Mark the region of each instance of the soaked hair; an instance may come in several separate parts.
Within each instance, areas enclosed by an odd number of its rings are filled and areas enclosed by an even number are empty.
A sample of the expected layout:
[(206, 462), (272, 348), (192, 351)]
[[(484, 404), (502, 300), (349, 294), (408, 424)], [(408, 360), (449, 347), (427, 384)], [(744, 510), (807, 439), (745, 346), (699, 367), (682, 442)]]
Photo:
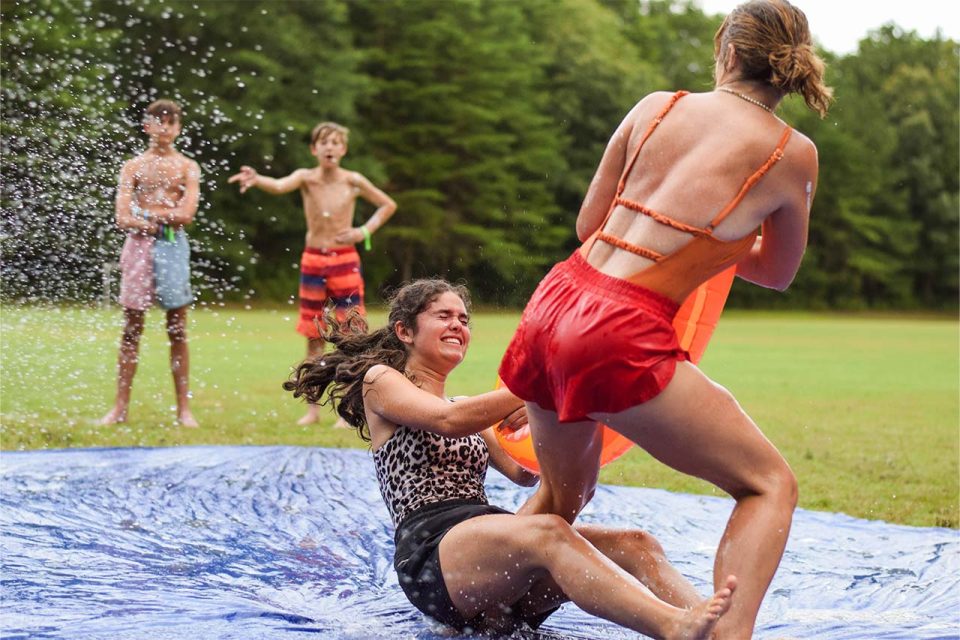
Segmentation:
[(726, 17), (716, 33), (714, 40), (715, 55), (719, 61), (726, 56), (728, 45), (732, 44), (737, 54), (744, 79), (766, 82), (786, 95), (796, 93), (803, 97), (808, 107), (824, 118), (832, 98), (832, 89), (824, 84), (823, 77), (825, 65), (814, 49), (807, 18), (803, 12), (786, 0), (752, 0), (738, 6)]
[(172, 100), (166, 99), (160, 99), (151, 103), (146, 109), (144, 113), (144, 118), (155, 118), (162, 121), (181, 122), (182, 113), (181, 108), (177, 103)]
[(317, 124), (313, 129), (311, 133), (311, 146), (315, 145), (318, 141), (325, 139), (328, 135), (335, 134), (339, 135), (345, 145), (348, 143), (349, 133), (349, 129), (346, 127), (337, 123), (328, 121)]
[(397, 337), (395, 327), (397, 322), (414, 333), (417, 329), (417, 316), (442, 294), (452, 292), (459, 296), (469, 312), (471, 298), (465, 286), (452, 284), (442, 279), (419, 279), (403, 285), (388, 298), (389, 312), (386, 327), (367, 334), (367, 323), (357, 309), (352, 309), (343, 323), (339, 323), (327, 314), (327, 329), (322, 337), (334, 347), (332, 351), (305, 361), (298, 366), (282, 387), (298, 398), (303, 397), (309, 402), (323, 405), (330, 404), (345, 421), (356, 429), (363, 440), (371, 441), (363, 404), (363, 382), (367, 371), (375, 365), (382, 364), (404, 373), (409, 354), (407, 345)]

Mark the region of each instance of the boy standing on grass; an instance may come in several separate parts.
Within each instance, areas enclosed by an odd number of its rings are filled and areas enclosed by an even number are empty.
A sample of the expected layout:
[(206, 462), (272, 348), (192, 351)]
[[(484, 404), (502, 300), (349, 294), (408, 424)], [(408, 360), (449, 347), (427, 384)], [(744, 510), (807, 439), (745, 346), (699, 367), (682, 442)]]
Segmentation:
[[(349, 129), (333, 122), (321, 122), (311, 132), (310, 150), (319, 163), (313, 168), (302, 168), (283, 178), (261, 177), (253, 167), (242, 166), (240, 172), (229, 178), (230, 183), (239, 182), (241, 194), (252, 186), (272, 194), (284, 194), (299, 189), (302, 198), (307, 228), (305, 247), (301, 260), (301, 273), (299, 290), (300, 314), (296, 330), (307, 338), (307, 359), (322, 353), (325, 345), (317, 324), (322, 327), (325, 306), (333, 304), (338, 321), (344, 320), (349, 309), (356, 307), (364, 313), (364, 286), (359, 255), (354, 245), (362, 241), (369, 251), (371, 237), (396, 211), (396, 202), (361, 174), (341, 168), (340, 163), (347, 151)], [(361, 227), (352, 227), (357, 196), (379, 207)], [(320, 416), (318, 404), (310, 404), (306, 415), (298, 421), (299, 426), (317, 422)]]
[(100, 424), (107, 425), (126, 422), (132, 382), (137, 369), (140, 339), (143, 331), (144, 313), (155, 301), (166, 310), (166, 325), (170, 346), (170, 362), (176, 396), (178, 424), (187, 427), (199, 426), (189, 407), (189, 357), (186, 330), (187, 309), (193, 298), (190, 282), (189, 247), (184, 227), (192, 223), (198, 207), (200, 170), (198, 164), (175, 149), (174, 142), (181, 130), (181, 108), (172, 100), (157, 100), (146, 108), (142, 127), (149, 139), (148, 149), (123, 165), (120, 175), (116, 204), (116, 222), (127, 234), (120, 258), (121, 278), (120, 303), (123, 307), (125, 321), (119, 350), (117, 394), (113, 408), (100, 420)]

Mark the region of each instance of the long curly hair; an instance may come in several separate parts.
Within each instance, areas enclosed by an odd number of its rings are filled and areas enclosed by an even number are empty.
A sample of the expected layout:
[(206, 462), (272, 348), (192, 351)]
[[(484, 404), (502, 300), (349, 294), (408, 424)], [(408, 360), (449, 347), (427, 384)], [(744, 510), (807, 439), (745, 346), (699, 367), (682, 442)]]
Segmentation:
[(470, 298), (467, 288), (438, 278), (415, 280), (401, 286), (388, 298), (389, 307), (388, 320), (385, 327), (368, 334), (368, 323), (356, 309), (351, 310), (343, 322), (339, 323), (327, 313), (324, 340), (333, 345), (333, 350), (302, 362), (282, 385), (284, 389), (293, 393), (296, 398), (305, 398), (308, 402), (323, 405), (331, 404), (336, 412), (349, 424), (355, 428), (362, 439), (369, 442), (370, 436), (363, 405), (363, 381), (368, 370), (378, 364), (384, 364), (404, 374), (408, 356), (407, 346), (396, 336), (395, 326), (398, 322), (414, 333), (417, 329), (417, 316), (442, 294), (452, 292), (459, 296), (469, 312)]

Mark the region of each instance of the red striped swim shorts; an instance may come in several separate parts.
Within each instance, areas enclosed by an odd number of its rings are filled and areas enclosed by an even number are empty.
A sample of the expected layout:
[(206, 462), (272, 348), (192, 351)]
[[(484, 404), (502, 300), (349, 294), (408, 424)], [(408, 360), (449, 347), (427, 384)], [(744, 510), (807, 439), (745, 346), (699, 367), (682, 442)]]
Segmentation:
[(359, 255), (353, 246), (344, 246), (325, 249), (307, 247), (302, 254), (300, 267), (301, 273), (299, 290), (300, 312), (297, 331), (307, 337), (313, 339), (321, 337), (317, 324), (324, 328), (323, 315), (328, 304), (332, 304), (337, 320), (342, 322), (351, 308), (358, 308), (361, 313), (365, 313), (364, 302), (364, 286)]

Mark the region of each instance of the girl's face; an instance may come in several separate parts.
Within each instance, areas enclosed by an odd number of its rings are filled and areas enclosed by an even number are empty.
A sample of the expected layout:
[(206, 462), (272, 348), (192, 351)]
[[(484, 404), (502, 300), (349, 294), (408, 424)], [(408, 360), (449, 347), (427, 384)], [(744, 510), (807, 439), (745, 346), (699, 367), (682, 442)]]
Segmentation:
[(439, 296), (422, 312), (417, 317), (417, 328), (415, 333), (405, 332), (401, 339), (410, 345), (411, 355), (415, 355), (422, 360), (447, 363), (451, 369), (459, 364), (464, 358), (470, 342), (471, 334), (469, 326), (469, 316), (463, 301), (456, 293), (449, 291)]

